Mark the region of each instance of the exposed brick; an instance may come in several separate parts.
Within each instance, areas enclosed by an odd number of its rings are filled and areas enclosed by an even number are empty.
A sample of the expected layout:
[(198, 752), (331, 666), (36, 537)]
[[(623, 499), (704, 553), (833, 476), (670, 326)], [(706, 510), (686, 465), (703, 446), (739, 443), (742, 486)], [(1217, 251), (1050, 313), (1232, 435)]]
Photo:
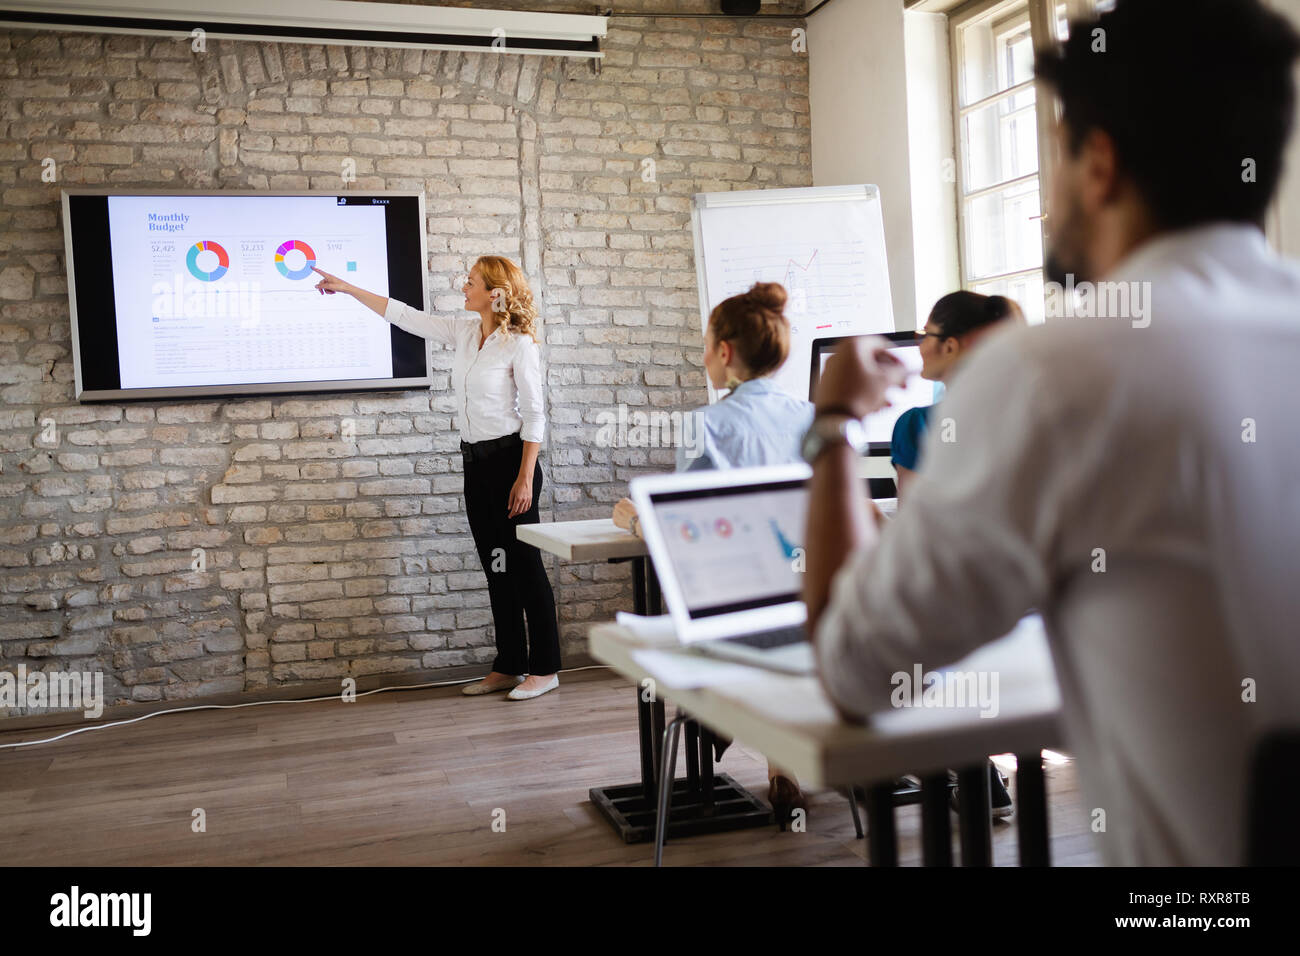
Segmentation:
[[(343, 159), (355, 162), (359, 187), (425, 190), (431, 302), (436, 309), (458, 310), (461, 278), (476, 256), (493, 251), (522, 262), (541, 306), (549, 424), (542, 520), (604, 517), (635, 474), (672, 468), (673, 450), (601, 448), (596, 441), (599, 418), (619, 405), (672, 413), (705, 403), (690, 217), (691, 196), (699, 190), (811, 185), (807, 57), (789, 50), (789, 23), (649, 18), (612, 20), (602, 69), (556, 57), (218, 41), (205, 57), (178, 56), (176, 44), (136, 36), (24, 33), (40, 68), (0, 78), (10, 115), (0, 154), (0, 230), (14, 254), (0, 266), (0, 453), (4, 453), (0, 557), (10, 601), (0, 607), (0, 667), (21, 661), (94, 660), (119, 700), (178, 700), (278, 684), (489, 663), (494, 655), (485, 579), (468, 532), (449, 384), (450, 352), (434, 347), (433, 391), (80, 405), (74, 399), (57, 187), (39, 182), (39, 163), (54, 158), (63, 184), (104, 183), (171, 188), (336, 189)], [(630, 577), (625, 566), (567, 567), (548, 558), (567, 652), (582, 650), (586, 628), (630, 604)], [(698, 11), (698, 0), (628, 0), (629, 11)], [(507, 7), (573, 9), (567, 0), (500, 0)], [(206, 571), (191, 570), (192, 548), (205, 548)], [(642, 181), (645, 159), (654, 160), (654, 180)], [(765, 5), (797, 11), (797, 0)], [(52, 420), (55, 440), (40, 440)]]

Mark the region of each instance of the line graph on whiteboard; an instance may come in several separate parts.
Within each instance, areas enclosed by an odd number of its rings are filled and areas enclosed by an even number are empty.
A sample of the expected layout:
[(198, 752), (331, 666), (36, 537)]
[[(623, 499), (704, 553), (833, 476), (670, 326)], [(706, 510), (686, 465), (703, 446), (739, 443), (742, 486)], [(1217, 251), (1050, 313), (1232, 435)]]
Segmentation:
[(860, 314), (863, 302), (871, 293), (866, 257), (868, 248), (863, 240), (852, 239), (843, 241), (760, 243), (735, 244), (719, 248), (719, 266), (723, 281), (721, 299), (745, 292), (756, 282), (780, 282), (789, 296), (785, 312), (795, 336), (805, 332), (828, 336), (853, 332), (855, 315)]
[(790, 324), (790, 353), (784, 365), (771, 376), (774, 383), (796, 397), (807, 399), (812, 345), (816, 339), (858, 335), (894, 329), (883, 223), (878, 189), (868, 185), (697, 194), (693, 210), (703, 332), (712, 309), (726, 298), (746, 292), (755, 282), (780, 282), (787, 290), (785, 315)]

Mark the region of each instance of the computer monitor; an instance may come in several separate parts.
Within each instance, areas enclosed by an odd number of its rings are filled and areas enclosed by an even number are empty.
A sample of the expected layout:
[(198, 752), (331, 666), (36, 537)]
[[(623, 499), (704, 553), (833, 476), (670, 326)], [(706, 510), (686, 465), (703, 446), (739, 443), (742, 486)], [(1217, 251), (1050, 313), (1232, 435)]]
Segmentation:
[[(889, 348), (907, 370), (909, 376), (903, 387), (890, 389), (887, 393), (890, 405), (866, 417), (863, 421), (870, 442), (868, 454), (875, 456), (888, 456), (894, 425), (903, 412), (911, 408), (934, 404), (942, 394), (942, 385), (920, 378), (921, 362), (920, 350), (914, 332), (893, 332), (878, 334), (890, 343)], [(812, 401), (822, 371), (827, 360), (845, 337), (818, 338), (813, 342), (809, 397)]]

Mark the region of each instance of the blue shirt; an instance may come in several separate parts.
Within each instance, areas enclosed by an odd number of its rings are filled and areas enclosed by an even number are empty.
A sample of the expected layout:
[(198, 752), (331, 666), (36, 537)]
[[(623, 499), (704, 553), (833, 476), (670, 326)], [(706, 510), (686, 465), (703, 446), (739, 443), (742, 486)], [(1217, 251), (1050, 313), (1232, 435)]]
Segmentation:
[(914, 471), (918, 468), (921, 443), (928, 425), (929, 414), (934, 405), (910, 408), (902, 413), (896, 421), (892, 433), (890, 445), (891, 461), (894, 466), (906, 468)]
[(688, 430), (677, 450), (676, 471), (773, 465), (801, 462), (801, 441), (812, 421), (813, 407), (810, 402), (789, 395), (774, 385), (770, 378), (760, 377), (741, 383), (724, 398), (687, 416), (684, 424)]
[(895, 467), (902, 467), (915, 471), (919, 464), (921, 446), (924, 435), (928, 427), (930, 412), (944, 396), (946, 389), (942, 382), (933, 382), (933, 403), (928, 406), (911, 408), (903, 412), (895, 422), (890, 444), (891, 462)]

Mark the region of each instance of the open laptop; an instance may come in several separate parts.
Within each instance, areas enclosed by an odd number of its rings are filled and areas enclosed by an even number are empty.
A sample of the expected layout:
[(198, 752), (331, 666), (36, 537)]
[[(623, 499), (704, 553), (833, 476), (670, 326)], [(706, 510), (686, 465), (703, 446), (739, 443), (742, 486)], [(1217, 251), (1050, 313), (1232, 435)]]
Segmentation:
[(633, 478), (631, 494), (678, 641), (700, 652), (788, 673), (805, 674), (814, 672), (814, 658), (804, 630), (806, 609), (801, 597), (809, 467), (801, 464), (756, 468), (696, 471)]

